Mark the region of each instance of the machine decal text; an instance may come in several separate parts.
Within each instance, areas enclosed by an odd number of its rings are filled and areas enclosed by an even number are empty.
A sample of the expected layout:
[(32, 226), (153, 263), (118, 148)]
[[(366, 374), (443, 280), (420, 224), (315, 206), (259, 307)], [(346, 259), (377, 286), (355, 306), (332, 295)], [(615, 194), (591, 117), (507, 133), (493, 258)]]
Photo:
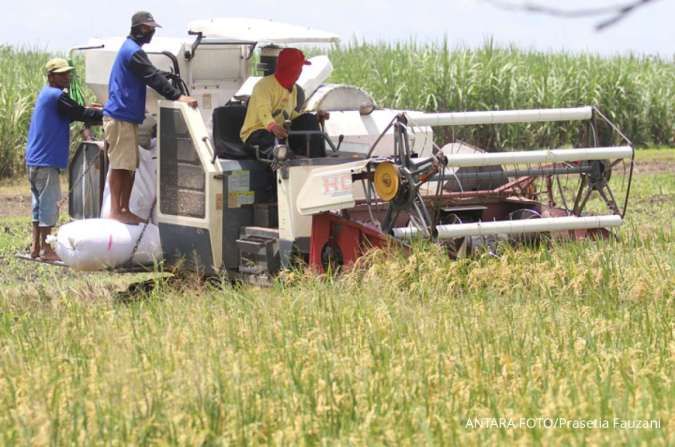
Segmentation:
[(351, 174), (341, 174), (339, 175), (335, 175), (325, 176), (322, 178), (323, 182), (323, 194), (331, 196), (340, 196), (350, 194), (352, 185)]

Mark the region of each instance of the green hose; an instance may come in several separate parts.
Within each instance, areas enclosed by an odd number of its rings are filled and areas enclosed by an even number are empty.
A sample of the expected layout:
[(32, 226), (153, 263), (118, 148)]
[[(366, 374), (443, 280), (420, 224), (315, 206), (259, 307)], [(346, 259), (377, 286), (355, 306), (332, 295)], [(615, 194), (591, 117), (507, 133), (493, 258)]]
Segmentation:
[[(69, 89), (68, 90), (68, 94), (71, 99), (82, 106), (86, 105), (85, 104), (85, 100), (82, 85), (78, 74), (76, 69), (72, 71), (72, 75)], [(71, 59), (68, 60), (69, 65), (74, 67), (74, 61)]]
[[(85, 105), (85, 99), (83, 85), (77, 69), (72, 70), (70, 86), (67, 92), (68, 96), (75, 102), (84, 107)], [(82, 134), (84, 139), (89, 139), (91, 138), (96, 139), (99, 133), (95, 129), (91, 129), (89, 124), (84, 124), (82, 131), (86, 130), (87, 134)], [(69, 66), (75, 67), (73, 59), (69, 57), (68, 62)]]

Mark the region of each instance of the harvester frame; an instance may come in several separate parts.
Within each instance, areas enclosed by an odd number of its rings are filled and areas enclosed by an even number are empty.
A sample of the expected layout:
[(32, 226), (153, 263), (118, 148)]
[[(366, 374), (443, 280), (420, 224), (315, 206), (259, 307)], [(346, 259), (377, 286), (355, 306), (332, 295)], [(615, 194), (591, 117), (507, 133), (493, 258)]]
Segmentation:
[[(621, 224), (627, 208), (634, 154), (631, 142), (593, 106), (556, 109), (438, 113), (379, 109), (367, 93), (357, 87), (323, 85), (331, 66), (323, 55), (316, 65), (326, 68), (317, 78), (307, 80), (306, 110), (315, 111), (330, 104), (331, 118), (320, 133), (331, 148), (323, 158), (275, 157), (271, 162), (241, 155), (246, 151), (238, 136), (245, 111), (246, 98), (257, 78), (248, 78), (248, 60), (254, 47), (261, 48), (268, 73), (281, 44), (334, 42), (335, 35), (309, 30), (271, 33), (244, 26), (247, 31), (233, 37), (228, 30), (232, 20), (197, 21), (189, 30), (197, 39), (169, 52), (170, 68), (177, 83), (186, 66), (185, 90), (190, 86), (201, 102), (197, 111), (180, 102), (160, 100), (149, 94), (148, 110), (157, 119), (157, 199), (152, 220), (158, 224), (165, 264), (210, 275), (222, 275), (235, 280), (263, 282), (300, 260), (320, 272), (352, 263), (367, 247), (401, 243), (421, 237), (444, 243), (453, 257), (468, 253), (482, 246), (493, 252), (499, 240), (532, 240), (530, 235), (544, 233), (563, 238), (602, 237)], [(433, 127), (563, 121), (588, 120), (589, 147), (488, 153), (458, 141), (440, 148), (434, 142)], [(102, 48), (93, 42), (85, 53), (88, 83), (94, 86), (100, 101), (105, 101), (101, 63), (110, 65), (116, 49)], [(624, 201), (617, 201), (609, 185), (611, 171), (622, 161), (629, 164)], [(596, 120), (601, 119), (624, 139), (625, 146), (597, 147)], [(237, 79), (199, 79), (219, 73), (199, 56), (221, 61), (219, 48), (237, 65), (224, 70)], [(603, 199), (609, 213), (598, 217), (584, 214), (588, 199), (595, 190)], [(560, 178), (576, 175), (580, 181), (572, 200), (564, 199)], [(160, 48), (149, 53), (159, 60), (167, 54)], [(97, 217), (81, 210), (71, 214), (80, 217)], [(210, 50), (209, 54), (196, 50), (201, 46)]]

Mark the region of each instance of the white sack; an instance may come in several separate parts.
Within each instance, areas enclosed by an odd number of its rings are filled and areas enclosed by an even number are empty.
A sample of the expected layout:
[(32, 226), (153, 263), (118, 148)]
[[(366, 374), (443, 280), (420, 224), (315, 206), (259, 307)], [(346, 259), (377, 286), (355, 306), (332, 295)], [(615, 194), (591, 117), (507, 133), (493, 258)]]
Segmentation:
[(150, 264), (163, 258), (158, 227), (153, 224), (147, 224), (147, 229), (143, 230), (146, 224), (134, 225), (127, 225), (118, 221), (109, 219), (85, 219), (71, 222), (60, 227), (57, 236), (51, 239), (50, 243), (58, 255), (65, 264), (77, 270), (100, 270), (119, 266), (130, 260), (135, 245), (142, 231), (143, 236), (133, 257), (132, 264)]
[[(150, 222), (156, 223), (155, 216), (152, 208), (156, 198), (157, 156), (156, 140), (153, 139), (150, 149), (139, 148), (139, 166), (136, 172), (132, 191), (129, 203), (130, 211), (144, 220), (148, 218), (152, 211), (152, 216)], [(108, 179), (110, 171), (108, 169), (101, 208), (101, 218), (108, 218), (110, 215), (110, 192)]]

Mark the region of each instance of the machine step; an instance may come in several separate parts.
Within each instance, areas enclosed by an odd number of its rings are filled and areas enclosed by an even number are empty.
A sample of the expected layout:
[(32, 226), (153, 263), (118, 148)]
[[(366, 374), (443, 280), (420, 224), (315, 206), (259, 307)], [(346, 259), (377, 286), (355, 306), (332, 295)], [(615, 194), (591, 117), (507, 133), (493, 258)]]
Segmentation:
[(280, 269), (280, 262), (278, 238), (279, 233), (278, 229), (272, 228), (248, 226), (242, 228), (240, 237), (236, 242), (239, 252), (239, 272), (243, 273), (258, 274), (274, 274)]

